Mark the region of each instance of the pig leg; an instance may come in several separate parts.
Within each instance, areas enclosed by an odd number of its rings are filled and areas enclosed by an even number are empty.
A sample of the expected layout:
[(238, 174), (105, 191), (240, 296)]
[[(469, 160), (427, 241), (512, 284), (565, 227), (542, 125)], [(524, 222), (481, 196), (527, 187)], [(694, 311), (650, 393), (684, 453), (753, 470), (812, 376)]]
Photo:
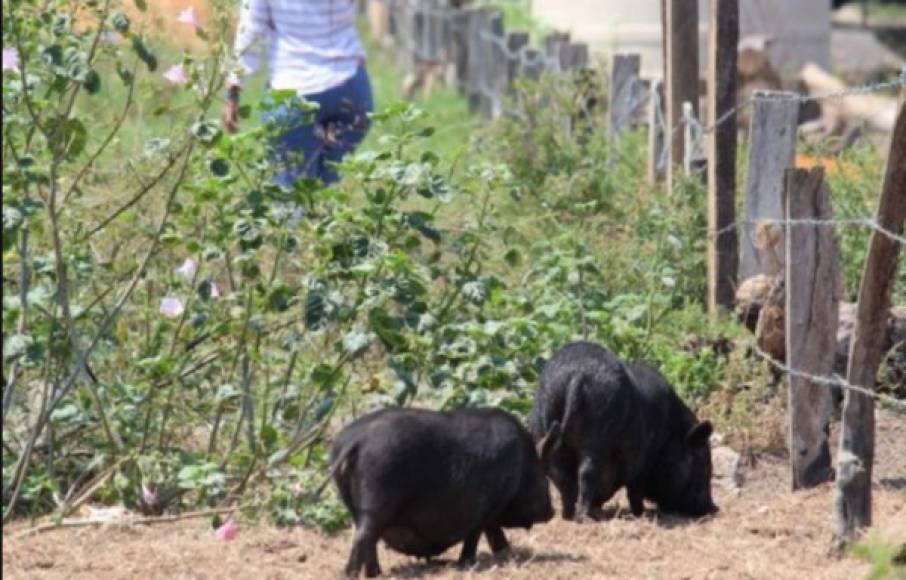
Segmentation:
[(634, 516), (638, 517), (642, 515), (644, 511), (644, 501), (643, 503), (644, 496), (643, 487), (638, 482), (634, 482), (631, 484), (627, 485), (627, 494), (631, 512)]
[(600, 484), (604, 470), (599, 462), (591, 454), (582, 458), (579, 468), (578, 497), (578, 508), (576, 518), (580, 522), (589, 519), (599, 519), (602, 514), (600, 507), (601, 501)]
[(579, 484), (574, 474), (570, 473), (564, 475), (563, 480), (557, 484), (557, 488), (561, 496), (562, 508), (562, 517), (567, 520), (572, 520), (575, 516), (576, 504), (579, 492)]
[(363, 516), (358, 526), (353, 539), (353, 544), (345, 571), (347, 577), (356, 578), (364, 565), (367, 578), (379, 576), (381, 572), (377, 556), (377, 542), (379, 537), (376, 527), (368, 516)]
[(577, 467), (575, 457), (571, 452), (568, 456), (565, 450), (559, 450), (551, 459), (550, 476), (561, 497), (562, 507), (562, 517), (567, 520), (572, 520), (575, 516), (576, 504), (578, 497), (579, 484), (577, 478)]
[(480, 529), (469, 534), (463, 542), (461, 553), (458, 562), (459, 566), (466, 567), (470, 566), (475, 563), (476, 559), (477, 549), (478, 544), (482, 531)]
[(484, 532), (489, 545), (494, 555), (498, 555), (504, 552), (509, 548), (509, 544), (502, 529), (498, 527), (493, 527), (491, 528), (487, 528)]

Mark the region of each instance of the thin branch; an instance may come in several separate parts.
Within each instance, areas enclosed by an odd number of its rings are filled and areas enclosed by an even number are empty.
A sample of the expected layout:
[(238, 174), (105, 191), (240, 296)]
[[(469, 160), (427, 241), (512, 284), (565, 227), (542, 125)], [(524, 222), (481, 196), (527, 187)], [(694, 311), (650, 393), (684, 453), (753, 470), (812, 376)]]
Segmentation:
[(209, 509), (165, 516), (149, 517), (137, 517), (123, 518), (119, 520), (111, 520), (106, 518), (65, 520), (58, 522), (51, 522), (43, 524), (24, 530), (13, 536), (13, 538), (21, 538), (57, 529), (70, 528), (76, 528), (115, 524), (120, 525), (151, 525), (163, 523), (172, 523), (189, 519), (203, 518), (214, 515), (237, 512), (254, 506), (258, 504), (245, 504), (231, 507)]

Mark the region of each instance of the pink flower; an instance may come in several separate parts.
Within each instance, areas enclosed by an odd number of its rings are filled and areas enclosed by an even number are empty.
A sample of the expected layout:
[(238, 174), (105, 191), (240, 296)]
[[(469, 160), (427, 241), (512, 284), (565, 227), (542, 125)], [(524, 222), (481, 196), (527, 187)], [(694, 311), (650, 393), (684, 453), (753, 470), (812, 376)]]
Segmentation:
[(146, 486), (142, 484), (142, 500), (145, 505), (149, 507), (153, 506), (157, 502), (157, 497), (156, 492), (150, 489)]
[(2, 71), (15, 70), (19, 70), (19, 54), (17, 50), (12, 48), (4, 48), (2, 51)]
[(237, 535), (238, 531), (238, 527), (234, 520), (229, 519), (215, 531), (215, 537), (221, 541), (232, 541)]
[(178, 85), (184, 85), (189, 82), (182, 64), (178, 64), (173, 66), (164, 73), (163, 77), (172, 83)]
[(219, 288), (216, 283), (212, 281), (211, 283), (210, 296), (212, 298), (219, 298), (221, 295), (219, 289)]
[(166, 297), (161, 300), (160, 309), (161, 314), (168, 317), (179, 317), (184, 311), (184, 305), (178, 298)]
[(101, 33), (101, 40), (106, 43), (111, 44), (117, 44), (120, 40), (121, 36), (114, 31), (108, 30)]
[(196, 273), (197, 269), (197, 265), (195, 261), (190, 258), (186, 258), (182, 265), (174, 271), (189, 281), (192, 281)]
[(194, 7), (191, 6), (186, 8), (177, 15), (176, 20), (181, 23), (189, 25), (197, 29), (201, 27), (201, 25), (196, 18), (194, 11)]

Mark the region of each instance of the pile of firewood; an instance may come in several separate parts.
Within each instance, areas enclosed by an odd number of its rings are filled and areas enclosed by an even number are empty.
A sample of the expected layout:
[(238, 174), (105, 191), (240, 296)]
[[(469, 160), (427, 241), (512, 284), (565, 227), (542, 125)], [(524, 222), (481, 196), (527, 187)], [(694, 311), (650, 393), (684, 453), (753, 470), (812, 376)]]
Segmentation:
[[(757, 348), (780, 363), (786, 362), (785, 311), (785, 289), (783, 277), (760, 274), (744, 281), (739, 287), (736, 294), (736, 314), (740, 321), (755, 334)], [(889, 364), (882, 370), (890, 376), (880, 377), (882, 381), (894, 386), (894, 395), (906, 398), (906, 330), (906, 306), (893, 306), (890, 312), (885, 340), (883, 347)], [(856, 304), (843, 302), (840, 307), (834, 370), (837, 375), (845, 376), (849, 353), (850, 340), (854, 332), (856, 317)]]

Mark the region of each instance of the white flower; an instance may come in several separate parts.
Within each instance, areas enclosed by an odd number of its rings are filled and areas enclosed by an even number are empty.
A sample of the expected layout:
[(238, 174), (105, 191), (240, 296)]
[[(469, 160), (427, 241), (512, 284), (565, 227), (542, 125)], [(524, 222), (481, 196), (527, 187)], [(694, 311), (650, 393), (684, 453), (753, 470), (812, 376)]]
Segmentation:
[(212, 298), (219, 298), (221, 295), (218, 287), (216, 283), (212, 281), (211, 283), (210, 296)]
[(186, 258), (182, 265), (174, 271), (184, 277), (186, 280), (191, 281), (194, 277), (196, 273), (197, 269), (197, 265), (195, 261), (190, 258)]
[(184, 305), (178, 298), (166, 297), (161, 300), (160, 308), (159, 310), (162, 315), (169, 317), (179, 317), (184, 311)]

